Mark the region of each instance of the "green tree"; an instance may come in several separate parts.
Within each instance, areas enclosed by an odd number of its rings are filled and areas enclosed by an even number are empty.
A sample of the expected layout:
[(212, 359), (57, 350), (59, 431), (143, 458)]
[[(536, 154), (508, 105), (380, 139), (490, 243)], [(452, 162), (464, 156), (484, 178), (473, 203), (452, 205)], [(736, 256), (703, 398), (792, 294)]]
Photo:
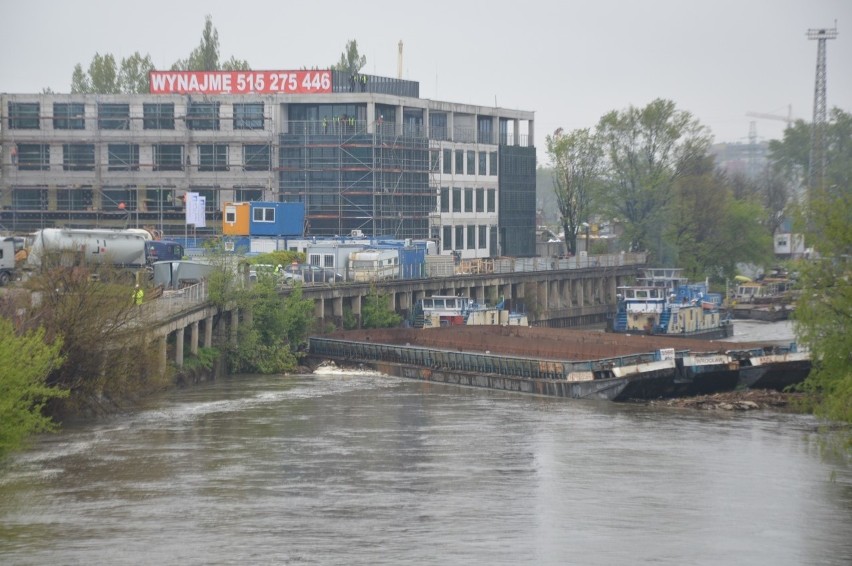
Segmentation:
[(79, 63), (75, 65), (72, 75), (71, 84), (71, 94), (84, 93), (88, 93), (92, 92), (90, 82), (87, 74), (83, 71), (82, 67)]
[(116, 62), (114, 56), (110, 54), (102, 55), (96, 53), (92, 60), (89, 67), (88, 74), (91, 92), (106, 94), (116, 94), (121, 92), (118, 81), (118, 74)]
[(374, 286), (368, 295), (363, 298), (361, 325), (364, 328), (386, 328), (398, 326), (402, 320), (402, 316), (395, 312), (390, 303), (390, 297), (384, 294), (380, 294)]
[(345, 49), (341, 54), (339, 61), (330, 68), (341, 71), (351, 76), (357, 74), (366, 64), (366, 56), (359, 53), (356, 39), (347, 41)]
[(122, 59), (121, 66), (119, 71), (118, 82), (121, 92), (126, 93), (144, 94), (150, 92), (149, 72), (156, 69), (148, 53), (143, 57), (138, 51), (126, 58)]
[(17, 335), (11, 320), (0, 316), (0, 357), (3, 361), (3, 369), (0, 373), (0, 460), (12, 451), (21, 448), (31, 434), (54, 430), (56, 424), (42, 411), (49, 400), (67, 396), (67, 391), (46, 385), (46, 377), (62, 363), (61, 340), (46, 342), (44, 329), (40, 328)]
[(223, 70), (245, 70), (250, 69), (248, 62), (243, 60), (239, 60), (232, 56), (226, 63), (220, 63), (219, 39), (218, 30), (213, 26), (212, 17), (208, 14), (205, 18), (205, 23), (199, 45), (193, 50), (187, 58), (176, 61), (170, 69), (175, 70), (210, 71)]
[(652, 250), (657, 262), (662, 262), (662, 232), (666, 210), (675, 180), (682, 175), (681, 167), (685, 161), (707, 153), (711, 138), (708, 131), (688, 112), (678, 110), (672, 101), (656, 99), (643, 108), (631, 107), (621, 112), (613, 111), (602, 117), (598, 125), (598, 133), (601, 137), (607, 160), (607, 170), (603, 187), (606, 204), (611, 217), (624, 221), (626, 246), (629, 251)]
[(595, 135), (588, 129), (579, 129), (565, 135), (561, 127), (552, 135), (546, 137), (547, 154), (553, 165), (553, 183), (562, 226), (564, 231), (567, 251), (572, 254), (577, 254), (577, 235), (580, 230), (582, 222), (590, 223), (594, 194), (600, 184), (601, 174), (602, 149)]

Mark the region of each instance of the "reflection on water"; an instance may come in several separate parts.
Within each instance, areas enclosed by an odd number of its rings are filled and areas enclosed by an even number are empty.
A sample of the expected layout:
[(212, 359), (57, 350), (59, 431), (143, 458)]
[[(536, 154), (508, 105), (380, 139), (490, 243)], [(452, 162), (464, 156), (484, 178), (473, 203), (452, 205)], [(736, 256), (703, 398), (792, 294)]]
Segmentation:
[(852, 559), (852, 478), (848, 462), (820, 457), (820, 436), (811, 417), (773, 413), (721, 414), (525, 396), (416, 382), (357, 372), (283, 378), (243, 376), (169, 393), (145, 411), (98, 423), (82, 424), (43, 440), (0, 472), (0, 562), (7, 564), (258, 564), (689, 564), (849, 564)]

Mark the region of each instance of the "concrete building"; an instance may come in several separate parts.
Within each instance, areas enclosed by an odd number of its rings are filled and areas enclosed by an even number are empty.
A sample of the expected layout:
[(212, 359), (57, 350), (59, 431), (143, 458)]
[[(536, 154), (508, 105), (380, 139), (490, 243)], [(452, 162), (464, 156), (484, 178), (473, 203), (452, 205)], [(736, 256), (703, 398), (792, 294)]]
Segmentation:
[(422, 99), (416, 82), (364, 75), (350, 77), (335, 71), (238, 71), (230, 72), (157, 72), (152, 77), (152, 95), (0, 94), (2, 158), (0, 162), (0, 230), (21, 233), (45, 227), (148, 226), (176, 236), (186, 231), (183, 195), (190, 190), (206, 197), (206, 228), (197, 230), (199, 235), (220, 232), (223, 203), (257, 200), (306, 203), (306, 234), (317, 236), (348, 235), (355, 231), (374, 236), (439, 239), (441, 253), (459, 252), (463, 257), (530, 256), (535, 255), (535, 183), (534, 112)]

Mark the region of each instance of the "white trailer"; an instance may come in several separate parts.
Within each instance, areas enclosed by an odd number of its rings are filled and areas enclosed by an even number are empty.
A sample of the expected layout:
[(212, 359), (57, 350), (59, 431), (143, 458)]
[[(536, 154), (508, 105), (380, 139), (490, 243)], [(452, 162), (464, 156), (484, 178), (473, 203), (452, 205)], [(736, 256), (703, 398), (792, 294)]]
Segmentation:
[(400, 269), (399, 260), (399, 251), (395, 249), (368, 249), (366, 250), (350, 252), (347, 273), (347, 281), (363, 282), (398, 278)]

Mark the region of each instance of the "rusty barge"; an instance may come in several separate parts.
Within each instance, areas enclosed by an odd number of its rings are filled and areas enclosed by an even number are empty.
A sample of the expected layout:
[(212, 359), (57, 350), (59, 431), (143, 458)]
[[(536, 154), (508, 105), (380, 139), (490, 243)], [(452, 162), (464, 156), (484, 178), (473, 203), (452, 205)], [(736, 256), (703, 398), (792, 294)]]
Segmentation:
[(804, 380), (810, 368), (809, 355), (795, 351), (795, 346), (757, 343), (735, 343), (659, 336), (615, 334), (578, 330), (515, 326), (452, 326), (426, 329), (400, 328), (344, 331), (310, 338), (309, 352), (313, 361), (330, 360), (346, 364), (360, 364), (385, 374), (428, 381), (572, 398), (592, 398), (619, 401), (631, 399), (650, 399), (719, 392), (752, 386), (757, 383), (788, 384)]

